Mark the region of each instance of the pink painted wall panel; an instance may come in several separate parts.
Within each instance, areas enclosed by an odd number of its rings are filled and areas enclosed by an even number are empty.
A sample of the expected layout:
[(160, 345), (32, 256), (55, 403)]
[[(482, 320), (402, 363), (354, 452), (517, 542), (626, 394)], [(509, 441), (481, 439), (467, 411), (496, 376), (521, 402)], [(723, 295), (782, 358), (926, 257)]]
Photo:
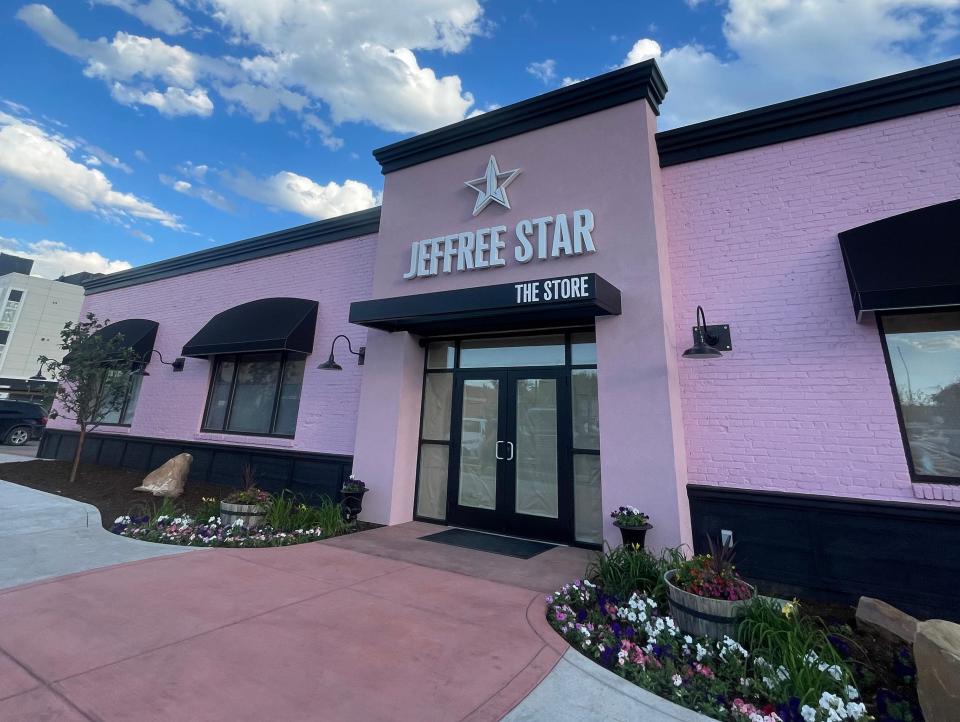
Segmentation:
[[(362, 369), (340, 341), (336, 355), (344, 370), (339, 372), (317, 370), (316, 366), (327, 358), (332, 339), (342, 332), (350, 337), (355, 348), (365, 343), (365, 329), (347, 323), (350, 302), (370, 297), (376, 237), (367, 236), (88, 296), (82, 312), (92, 311), (101, 319), (149, 318), (160, 323), (155, 347), (168, 362), (179, 355), (185, 342), (217, 312), (252, 300), (276, 296), (303, 297), (320, 302), (313, 354), (307, 358), (295, 439), (284, 439), (199, 432), (207, 392), (211, 365), (206, 359), (188, 358), (183, 373), (174, 373), (155, 358), (148, 367), (150, 375), (145, 377), (131, 428), (103, 426), (98, 431), (152, 437), (226, 443), (349, 455), (353, 450)], [(73, 428), (72, 422), (55, 420), (51, 427)]]
[(960, 503), (958, 496), (911, 484), (877, 328), (872, 319), (856, 324), (836, 233), (901, 212), (957, 198), (960, 193), (960, 109), (952, 108), (667, 168), (663, 172), (678, 354), (690, 344), (696, 305), (704, 305), (708, 322), (732, 325), (734, 351), (714, 361), (684, 361), (679, 364), (689, 483), (892, 500), (926, 499), (938, 503)]

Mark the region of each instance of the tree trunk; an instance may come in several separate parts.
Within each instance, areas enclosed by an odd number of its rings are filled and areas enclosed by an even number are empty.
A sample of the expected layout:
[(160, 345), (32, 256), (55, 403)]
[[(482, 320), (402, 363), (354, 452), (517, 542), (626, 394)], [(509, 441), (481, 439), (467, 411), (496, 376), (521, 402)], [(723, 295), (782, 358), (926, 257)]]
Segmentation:
[(69, 478), (69, 483), (73, 483), (75, 481), (77, 474), (82, 451), (84, 444), (87, 431), (85, 425), (80, 425), (80, 429), (78, 442)]

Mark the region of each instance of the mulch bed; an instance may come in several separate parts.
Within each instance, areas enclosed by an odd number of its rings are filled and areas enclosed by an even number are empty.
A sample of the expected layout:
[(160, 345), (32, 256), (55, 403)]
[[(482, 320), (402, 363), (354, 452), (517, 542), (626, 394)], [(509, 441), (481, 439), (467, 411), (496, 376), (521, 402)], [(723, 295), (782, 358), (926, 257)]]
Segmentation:
[[(140, 511), (146, 512), (154, 506), (159, 506), (163, 499), (144, 492), (132, 491), (141, 484), (145, 475), (143, 472), (86, 464), (80, 466), (77, 478), (71, 485), (68, 481), (71, 462), (63, 461), (33, 460), (24, 462), (0, 463), (0, 479), (19, 484), (31, 488), (91, 504), (100, 510), (103, 527), (110, 530), (116, 517)], [(196, 508), (203, 497), (220, 498), (237, 489), (228, 486), (190, 481), (185, 486), (184, 493), (174, 501), (177, 505), (188, 510)]]
[(854, 606), (811, 600), (801, 600), (801, 608), (804, 613), (820, 617), (836, 635), (831, 638), (832, 644), (848, 657), (848, 662), (853, 668), (863, 700), (878, 722), (896, 721), (917, 722), (923, 719), (917, 700), (915, 670), (911, 645), (888, 638), (867, 627), (857, 625)]

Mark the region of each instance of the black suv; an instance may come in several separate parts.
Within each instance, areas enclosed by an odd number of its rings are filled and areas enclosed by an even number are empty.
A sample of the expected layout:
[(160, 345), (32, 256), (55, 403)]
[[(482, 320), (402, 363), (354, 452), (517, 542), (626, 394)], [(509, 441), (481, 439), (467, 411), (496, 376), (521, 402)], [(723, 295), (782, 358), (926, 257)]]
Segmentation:
[(43, 407), (38, 404), (24, 401), (0, 400), (0, 440), (5, 444), (22, 446), (32, 439), (39, 439), (48, 421), (47, 413)]

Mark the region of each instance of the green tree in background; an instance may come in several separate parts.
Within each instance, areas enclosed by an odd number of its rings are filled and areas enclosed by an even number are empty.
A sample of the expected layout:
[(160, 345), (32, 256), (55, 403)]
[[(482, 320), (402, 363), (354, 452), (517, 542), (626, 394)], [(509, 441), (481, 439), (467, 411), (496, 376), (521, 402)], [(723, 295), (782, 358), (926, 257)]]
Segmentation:
[(62, 417), (76, 422), (79, 428), (79, 435), (69, 479), (71, 483), (75, 481), (83, 447), (88, 433), (96, 428), (111, 413), (119, 410), (132, 381), (131, 374), (141, 363), (136, 352), (125, 343), (121, 333), (109, 338), (99, 332), (110, 323), (107, 319), (101, 323), (93, 313), (88, 313), (85, 319), (74, 323), (68, 322), (60, 333), (61, 339), (60, 346), (64, 353), (62, 362), (41, 355), (38, 360), (48, 376), (58, 383), (55, 399), (55, 409), (51, 413), (51, 418)]

